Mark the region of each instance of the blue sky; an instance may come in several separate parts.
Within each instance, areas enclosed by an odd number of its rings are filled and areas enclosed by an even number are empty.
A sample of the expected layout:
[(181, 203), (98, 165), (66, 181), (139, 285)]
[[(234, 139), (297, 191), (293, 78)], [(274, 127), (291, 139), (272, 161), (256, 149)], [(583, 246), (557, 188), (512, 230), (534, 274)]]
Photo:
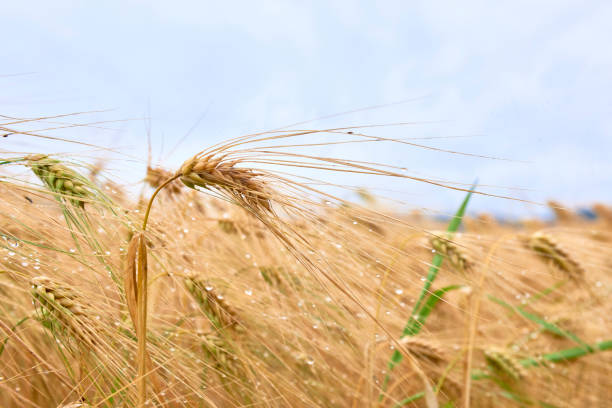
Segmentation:
[[(3, 16), (0, 79), (0, 115), (31, 117), (94, 110), (109, 110), (69, 120), (76, 122), (134, 119), (90, 128), (45, 132), (50, 135), (71, 138), (109, 147), (118, 147), (134, 161), (116, 160), (110, 167), (129, 183), (139, 180), (146, 158), (146, 131), (143, 117), (150, 117), (155, 158), (171, 169), (202, 148), (227, 138), (367, 106), (406, 102), (310, 123), (312, 128), (378, 123), (421, 122), (415, 125), (376, 130), (375, 134), (396, 137), (463, 136), (459, 138), (423, 140), (419, 143), (446, 149), (506, 158), (512, 161), (478, 159), (389, 145), (331, 148), (324, 154), (389, 163), (408, 168), (411, 173), (470, 184), (477, 176), (482, 184), (501, 187), (489, 191), (540, 202), (553, 198), (575, 207), (598, 201), (612, 202), (612, 46), (612, 3), (603, 1), (517, 1), (507, 2), (467, 1), (453, 4), (445, 2), (364, 2), (342, 1), (302, 2), (164, 2), (160, 1), (58, 2), (5, 2), (0, 8)], [(334, 181), (380, 189), (381, 193), (433, 210), (451, 211), (461, 199), (460, 193), (394, 180), (333, 176)], [(546, 212), (540, 207), (505, 200), (477, 198), (471, 209), (518, 215)], [(2, 139), (3, 149), (65, 151), (71, 148), (18, 136)], [(193, 128), (183, 143), (172, 148)]]

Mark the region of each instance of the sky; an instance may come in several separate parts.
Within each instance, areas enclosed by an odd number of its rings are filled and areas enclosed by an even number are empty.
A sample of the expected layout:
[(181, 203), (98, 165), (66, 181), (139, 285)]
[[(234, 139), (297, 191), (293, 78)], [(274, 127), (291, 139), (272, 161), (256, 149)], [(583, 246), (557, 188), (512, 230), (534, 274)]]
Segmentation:
[[(405, 122), (410, 125), (374, 128), (370, 135), (410, 139), (426, 146), (497, 158), (491, 159), (445, 153), (395, 144), (330, 146), (320, 154), (405, 166), (410, 174), (470, 185), (476, 178), (486, 191), (540, 203), (552, 198), (570, 207), (586, 206), (593, 202), (612, 202), (612, 51), (612, 1), (419, 2), (299, 1), (216, 2), (200, 1), (120, 1), (94, 2), (56, 0), (52, 2), (3, 2), (0, 56), (0, 114), (15, 117), (39, 117), (78, 112), (91, 113), (34, 124), (31, 129), (57, 127), (64, 123), (108, 122), (93, 126), (43, 131), (45, 135), (73, 139), (118, 150), (108, 167), (129, 184), (141, 180), (147, 157), (147, 131), (151, 134), (154, 162), (172, 169), (201, 149), (229, 138), (349, 111), (358, 111), (299, 125), (310, 129)], [(464, 194), (404, 180), (329, 175), (330, 181), (367, 188), (415, 207), (452, 213)], [(470, 205), (471, 210), (511, 216), (546, 215), (544, 206), (511, 200), (476, 197)], [(0, 140), (0, 149), (14, 151), (78, 152), (84, 156), (97, 154), (80, 146), (13, 135)]]

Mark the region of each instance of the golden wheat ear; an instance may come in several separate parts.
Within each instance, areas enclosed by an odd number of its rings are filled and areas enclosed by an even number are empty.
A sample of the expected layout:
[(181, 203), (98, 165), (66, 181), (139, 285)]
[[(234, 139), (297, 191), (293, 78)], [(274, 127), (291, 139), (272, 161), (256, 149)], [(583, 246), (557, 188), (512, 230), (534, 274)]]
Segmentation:
[(569, 278), (575, 281), (581, 281), (585, 276), (585, 270), (583, 266), (569, 254), (569, 252), (564, 248), (549, 234), (548, 234), (539, 231), (534, 233), (529, 237), (528, 246), (542, 257), (551, 261), (560, 269), (567, 274)]
[(445, 353), (440, 346), (432, 341), (427, 340), (416, 337), (407, 336), (400, 339), (400, 344), (402, 344), (418, 358), (425, 358), (435, 362), (443, 361), (445, 357)]
[(208, 317), (216, 329), (231, 328), (237, 329), (240, 327), (237, 313), (225, 300), (223, 296), (217, 293), (214, 287), (206, 284), (204, 280), (196, 275), (185, 278), (184, 283), (186, 288), (194, 298), (202, 310)]
[(192, 188), (216, 189), (227, 193), (241, 206), (255, 210), (271, 211), (271, 205), (265, 182), (260, 179), (261, 174), (248, 169), (236, 167), (238, 160), (223, 162), (224, 157), (215, 158), (211, 155), (201, 157), (196, 156), (184, 162), (179, 171), (180, 179), (187, 187)]

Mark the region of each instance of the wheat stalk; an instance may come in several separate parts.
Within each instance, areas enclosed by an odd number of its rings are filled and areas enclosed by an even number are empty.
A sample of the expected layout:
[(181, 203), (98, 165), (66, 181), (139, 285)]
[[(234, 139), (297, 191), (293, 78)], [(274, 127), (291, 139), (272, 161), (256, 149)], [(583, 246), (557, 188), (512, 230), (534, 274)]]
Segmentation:
[(144, 404), (146, 397), (146, 385), (145, 376), (147, 372), (147, 365), (150, 365), (150, 359), (147, 352), (146, 345), (147, 303), (147, 250), (145, 236), (141, 233), (136, 233), (132, 238), (129, 244), (127, 256), (127, 266), (124, 280), (128, 310), (136, 330), (138, 345), (138, 352), (137, 367), (138, 371), (137, 382), (139, 407)]

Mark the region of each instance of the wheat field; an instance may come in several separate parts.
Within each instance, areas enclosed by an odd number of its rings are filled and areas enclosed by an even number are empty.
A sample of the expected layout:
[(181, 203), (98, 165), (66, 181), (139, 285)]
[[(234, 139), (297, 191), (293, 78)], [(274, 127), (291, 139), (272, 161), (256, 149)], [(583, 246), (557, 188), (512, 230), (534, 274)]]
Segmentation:
[[(406, 176), (388, 166), (306, 154), (287, 140), (309, 131), (248, 135), (211, 148), (187, 159), (180, 169), (163, 169), (150, 163), (138, 186), (120, 184), (103, 166), (94, 166), (69, 155), (3, 152), (0, 193), (0, 407), (608, 407), (612, 398), (612, 302), (612, 208), (599, 204), (592, 207), (596, 217), (590, 220), (555, 202), (548, 203), (556, 215), (553, 221), (530, 219), (502, 222), (487, 214), (469, 216), (469, 203), (481, 189)], [(462, 190), (466, 201), (456, 203), (457, 213), (443, 216), (393, 207), (362, 189), (350, 201), (338, 198), (323, 187), (327, 173), (340, 172), (406, 179)], [(300, 179), (260, 164), (299, 170), (308, 167), (320, 171), (320, 181)], [(354, 129), (336, 129), (328, 132), (369, 140)]]

